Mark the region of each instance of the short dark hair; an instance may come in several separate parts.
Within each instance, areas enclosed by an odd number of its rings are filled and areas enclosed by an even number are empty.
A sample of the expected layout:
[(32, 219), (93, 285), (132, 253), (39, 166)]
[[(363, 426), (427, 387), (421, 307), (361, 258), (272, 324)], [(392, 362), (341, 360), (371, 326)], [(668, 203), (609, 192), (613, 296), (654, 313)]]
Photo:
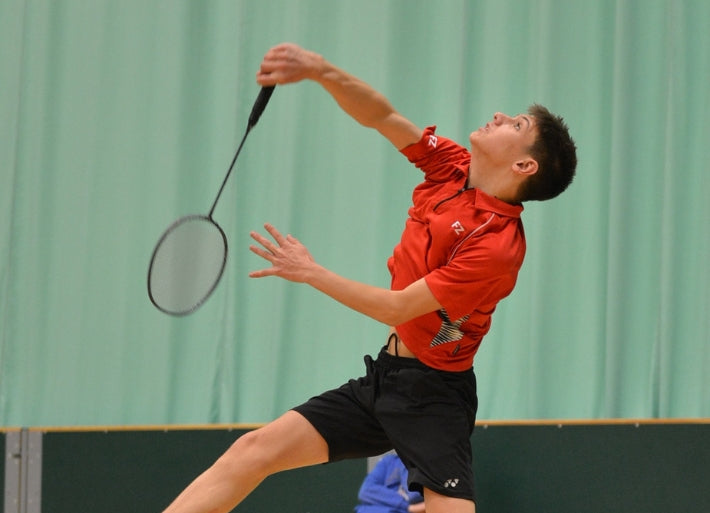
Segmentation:
[(534, 117), (537, 131), (536, 139), (529, 151), (538, 164), (538, 171), (526, 179), (520, 187), (518, 193), (518, 201), (547, 200), (555, 197), (564, 191), (570, 185), (574, 178), (577, 164), (576, 146), (562, 117), (552, 114), (545, 106), (534, 104), (527, 109), (529, 114)]

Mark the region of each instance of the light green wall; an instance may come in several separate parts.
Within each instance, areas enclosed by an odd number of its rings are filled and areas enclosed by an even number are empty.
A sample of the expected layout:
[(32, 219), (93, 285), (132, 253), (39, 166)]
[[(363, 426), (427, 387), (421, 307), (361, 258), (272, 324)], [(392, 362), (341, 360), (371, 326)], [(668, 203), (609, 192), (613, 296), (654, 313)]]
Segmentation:
[(480, 418), (710, 417), (710, 172), (710, 68), (709, 3), (703, 0), (338, 1), (0, 0), (0, 425), (83, 425), (269, 421), (289, 407), (362, 372), (362, 354), (379, 350), (387, 329), (304, 286), (273, 279), (250, 281), (247, 272), (263, 264), (247, 250), (250, 232), (268, 221), (303, 240), (320, 263), (347, 277), (387, 287), (386, 260), (400, 235), (413, 187), (421, 177), (383, 138), (349, 120), (323, 90), (311, 83), (278, 87), (257, 127), (252, 131), (214, 216), (230, 237), (230, 256), (224, 279), (212, 298), (196, 314), (178, 320), (161, 314), (150, 304), (145, 288), (148, 259), (161, 231), (179, 215), (207, 212), (244, 130), (249, 109), (259, 90), (254, 77), (263, 53), (279, 41), (293, 41), (315, 50), (384, 92), (401, 112), (421, 126), (437, 124), (439, 133), (462, 142), (497, 110), (514, 114), (539, 101), (565, 117), (579, 146), (578, 178), (568, 192), (552, 202), (527, 205), (524, 214), (529, 251), (514, 294), (501, 303), (475, 365), (479, 381)]

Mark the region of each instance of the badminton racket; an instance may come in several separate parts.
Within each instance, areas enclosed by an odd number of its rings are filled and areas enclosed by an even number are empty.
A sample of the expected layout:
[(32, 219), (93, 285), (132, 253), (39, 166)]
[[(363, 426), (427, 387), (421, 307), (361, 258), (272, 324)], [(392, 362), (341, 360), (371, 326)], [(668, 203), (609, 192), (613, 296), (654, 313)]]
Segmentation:
[(218, 285), (225, 268), (228, 252), (227, 238), (222, 228), (213, 218), (214, 211), (248, 135), (257, 123), (273, 92), (274, 85), (262, 88), (251, 110), (246, 130), (224, 178), (208, 215), (187, 215), (176, 220), (165, 230), (154, 248), (149, 266), (147, 280), (148, 294), (151, 301), (162, 312), (176, 316), (182, 316), (192, 313), (206, 301)]

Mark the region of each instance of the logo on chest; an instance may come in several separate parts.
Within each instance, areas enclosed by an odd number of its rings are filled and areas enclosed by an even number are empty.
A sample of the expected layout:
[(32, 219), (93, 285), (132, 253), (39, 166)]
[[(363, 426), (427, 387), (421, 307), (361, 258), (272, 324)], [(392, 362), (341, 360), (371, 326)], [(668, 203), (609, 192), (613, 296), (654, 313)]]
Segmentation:
[(457, 235), (464, 233), (465, 229), (465, 228), (461, 223), (461, 222), (457, 220), (451, 226), (456, 234)]

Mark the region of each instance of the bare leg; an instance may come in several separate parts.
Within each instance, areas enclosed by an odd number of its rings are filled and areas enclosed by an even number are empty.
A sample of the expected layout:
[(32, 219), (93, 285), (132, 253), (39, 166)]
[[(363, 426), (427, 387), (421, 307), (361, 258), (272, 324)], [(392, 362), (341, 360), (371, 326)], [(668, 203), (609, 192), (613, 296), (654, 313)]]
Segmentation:
[(328, 458), (328, 448), (326, 442), (306, 419), (294, 411), (289, 411), (279, 418), (263, 427), (242, 436), (208, 469), (191, 483), (163, 513), (228, 513), (268, 476), (279, 471), (313, 465), (326, 462)]
[(448, 497), (437, 493), (425, 487), (424, 491), (425, 507), (426, 513), (475, 513), (475, 503), (470, 500)]

